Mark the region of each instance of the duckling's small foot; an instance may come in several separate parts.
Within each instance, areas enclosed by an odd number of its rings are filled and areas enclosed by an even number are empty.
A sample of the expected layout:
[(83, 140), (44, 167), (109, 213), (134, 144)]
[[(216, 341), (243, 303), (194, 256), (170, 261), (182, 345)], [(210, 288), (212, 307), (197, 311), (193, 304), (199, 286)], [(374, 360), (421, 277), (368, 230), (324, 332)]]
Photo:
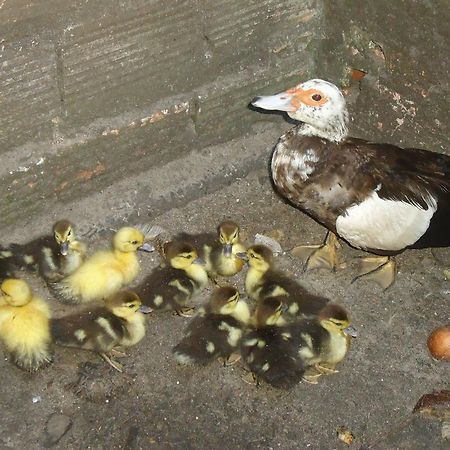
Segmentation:
[(252, 372), (247, 372), (246, 374), (241, 377), (244, 382), (251, 385), (258, 387), (259, 387), (259, 381), (256, 375)]
[(126, 353), (119, 350), (115, 348), (113, 348), (112, 350), (111, 348), (110, 354), (115, 356), (116, 357), (121, 358), (129, 356)]
[(304, 374), (302, 378), (305, 382), (312, 384), (318, 384), (318, 378), (323, 374), (316, 369), (317, 368), (312, 367), (308, 369), (307, 369)]
[(300, 246), (294, 248), (291, 252), (294, 256), (298, 256), (304, 263), (304, 270), (307, 271), (320, 268), (325, 268), (334, 271), (339, 267), (339, 262), (337, 254), (337, 250), (341, 247), (335, 234), (331, 232), (328, 232), (324, 245)]
[(384, 289), (389, 288), (395, 280), (396, 274), (396, 265), (395, 260), (387, 256), (383, 257), (368, 257), (360, 259), (358, 275), (352, 280), (352, 283), (361, 278), (374, 281)]
[(193, 316), (194, 315), (195, 307), (183, 307), (175, 311), (175, 314), (179, 316), (189, 318)]
[(334, 374), (339, 372), (334, 366), (325, 364), (316, 364), (313, 368), (322, 374)]
[(231, 366), (237, 363), (241, 359), (241, 355), (237, 353), (232, 353), (232, 354), (227, 357), (228, 358), (220, 357), (218, 358), (219, 360), (223, 365), (225, 367)]
[(123, 365), (115, 361), (111, 358), (105, 353), (100, 353), (100, 356), (112, 367), (116, 370), (121, 373), (123, 372)]

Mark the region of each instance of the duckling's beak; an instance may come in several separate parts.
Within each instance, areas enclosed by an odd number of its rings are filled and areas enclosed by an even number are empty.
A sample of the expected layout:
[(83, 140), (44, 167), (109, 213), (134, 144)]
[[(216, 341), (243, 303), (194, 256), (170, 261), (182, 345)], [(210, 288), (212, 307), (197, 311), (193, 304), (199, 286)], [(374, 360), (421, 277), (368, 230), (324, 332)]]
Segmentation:
[(202, 265), (206, 265), (206, 264), (205, 260), (199, 257), (195, 259), (192, 263), (193, 264)]
[(356, 328), (351, 325), (348, 326), (348, 327), (343, 330), (344, 334), (348, 335), (354, 338), (355, 338), (358, 336), (358, 332), (357, 332)]
[(223, 252), (224, 256), (228, 258), (231, 257), (232, 253), (232, 245), (231, 243), (226, 243), (223, 249)]
[(148, 314), (154, 311), (153, 310), (151, 307), (150, 307), (146, 305), (142, 305), (139, 307), (139, 311), (144, 314)]
[(249, 259), (247, 253), (245, 252), (240, 252), (236, 253), (236, 256), (244, 261), (248, 262)]
[(62, 256), (66, 256), (68, 252), (69, 246), (69, 242), (67, 241), (65, 241), (60, 243), (60, 252)]
[(148, 243), (145, 243), (139, 247), (138, 248), (137, 250), (140, 251), (149, 252), (153, 252), (155, 249), (156, 248), (152, 245)]
[(293, 95), (287, 92), (283, 92), (278, 94), (269, 96), (259, 96), (254, 98), (250, 103), (255, 107), (267, 110), (275, 110), (287, 112), (293, 112), (298, 109), (290, 102), (293, 100)]

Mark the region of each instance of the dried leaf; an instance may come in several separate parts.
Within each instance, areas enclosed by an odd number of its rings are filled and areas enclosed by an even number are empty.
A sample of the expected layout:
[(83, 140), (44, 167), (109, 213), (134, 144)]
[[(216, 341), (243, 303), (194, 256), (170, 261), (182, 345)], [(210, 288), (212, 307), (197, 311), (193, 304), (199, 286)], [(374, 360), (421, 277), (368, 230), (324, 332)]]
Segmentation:
[(339, 427), (337, 430), (337, 437), (346, 444), (349, 445), (353, 444), (354, 437), (353, 433), (349, 430), (344, 427)]
[(447, 420), (450, 420), (450, 390), (442, 390), (440, 391), (433, 391), (432, 393), (423, 395), (419, 400), (413, 409), (413, 413), (418, 413)]
[(368, 73), (364, 71), (359, 69), (351, 69), (351, 78), (357, 81), (359, 81), (363, 79), (366, 75)]
[(267, 233), (267, 236), (277, 241), (279, 241), (283, 240), (285, 235), (283, 231), (279, 229), (274, 229)]

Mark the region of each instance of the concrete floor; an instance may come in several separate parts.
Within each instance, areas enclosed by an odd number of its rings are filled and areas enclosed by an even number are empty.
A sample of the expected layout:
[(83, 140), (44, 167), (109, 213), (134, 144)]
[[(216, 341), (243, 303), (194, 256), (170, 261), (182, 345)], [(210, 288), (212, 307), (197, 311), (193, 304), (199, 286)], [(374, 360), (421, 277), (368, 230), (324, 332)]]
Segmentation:
[[(130, 350), (123, 375), (114, 371), (94, 354), (57, 348), (54, 365), (36, 374), (24, 373), (5, 360), (0, 361), (2, 376), (2, 399), (0, 427), (0, 448), (35, 449), (50, 445), (46, 440), (45, 427), (51, 414), (60, 413), (70, 418), (72, 426), (54, 448), (69, 449), (224, 449), (338, 449), (346, 446), (336, 438), (336, 429), (343, 425), (356, 436), (352, 448), (406, 449), (449, 448), (442, 438), (439, 421), (410, 415), (414, 405), (422, 395), (435, 389), (450, 388), (449, 365), (432, 361), (427, 351), (426, 338), (433, 328), (449, 320), (450, 283), (444, 279), (443, 269), (450, 266), (450, 251), (408, 251), (398, 257), (399, 272), (397, 281), (386, 293), (371, 283), (362, 281), (351, 284), (356, 257), (362, 253), (343, 245), (342, 255), (350, 267), (335, 274), (319, 271), (302, 274), (301, 263), (287, 252), (278, 258), (278, 264), (315, 292), (327, 296), (348, 309), (359, 334), (338, 374), (323, 378), (317, 386), (302, 383), (290, 391), (282, 391), (263, 385), (258, 388), (246, 384), (241, 377), (246, 373), (241, 365), (225, 368), (218, 363), (206, 368), (189, 368), (178, 366), (172, 358), (171, 349), (181, 337), (189, 319), (163, 314), (149, 316), (147, 335), (139, 345)], [(286, 251), (300, 243), (318, 243), (324, 238), (324, 229), (309, 218), (283, 202), (272, 190), (266, 168), (252, 171), (241, 179), (232, 174), (228, 186), (185, 203), (179, 201), (175, 207), (152, 218), (150, 223), (159, 225), (171, 232), (213, 230), (223, 218), (232, 218), (241, 225), (245, 242), (251, 244), (256, 233), (266, 234), (275, 229), (284, 232), (283, 247)], [(84, 234), (91, 229), (96, 232), (89, 240), (94, 248), (107, 245), (111, 232), (107, 228), (117, 226), (126, 217), (130, 223), (143, 222), (144, 216), (135, 205), (145, 205), (145, 191), (152, 188), (148, 179), (130, 205), (105, 213), (109, 205), (100, 202), (83, 215), (81, 203), (72, 208), (72, 217)], [(156, 255), (142, 255), (143, 275), (159, 262)], [(26, 235), (22, 230), (11, 231), (11, 239), (19, 239), (43, 229), (29, 224)], [(258, 136), (253, 142), (267, 153), (273, 142), (265, 136)], [(50, 299), (56, 317), (71, 309)], [(110, 199), (123, 197), (123, 187), (117, 186), (109, 191)], [(32, 285), (47, 299), (51, 296), (35, 278)], [(231, 281), (243, 290), (243, 273)], [(99, 226), (91, 227), (96, 216)], [(40, 400), (33, 404), (33, 396), (39, 396)], [(210, 287), (198, 301), (207, 297)]]

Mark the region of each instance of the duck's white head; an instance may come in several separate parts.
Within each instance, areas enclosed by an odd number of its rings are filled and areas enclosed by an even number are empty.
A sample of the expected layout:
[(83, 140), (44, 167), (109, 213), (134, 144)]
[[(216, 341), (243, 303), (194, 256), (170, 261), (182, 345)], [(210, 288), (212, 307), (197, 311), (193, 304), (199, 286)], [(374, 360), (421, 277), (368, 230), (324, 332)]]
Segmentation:
[(300, 130), (300, 134), (317, 136), (338, 142), (345, 138), (347, 133), (348, 114), (344, 97), (338, 88), (332, 83), (319, 79), (312, 79), (276, 95), (256, 97), (251, 103), (256, 107), (268, 110), (277, 110), (287, 112), (290, 117), (305, 124)]

